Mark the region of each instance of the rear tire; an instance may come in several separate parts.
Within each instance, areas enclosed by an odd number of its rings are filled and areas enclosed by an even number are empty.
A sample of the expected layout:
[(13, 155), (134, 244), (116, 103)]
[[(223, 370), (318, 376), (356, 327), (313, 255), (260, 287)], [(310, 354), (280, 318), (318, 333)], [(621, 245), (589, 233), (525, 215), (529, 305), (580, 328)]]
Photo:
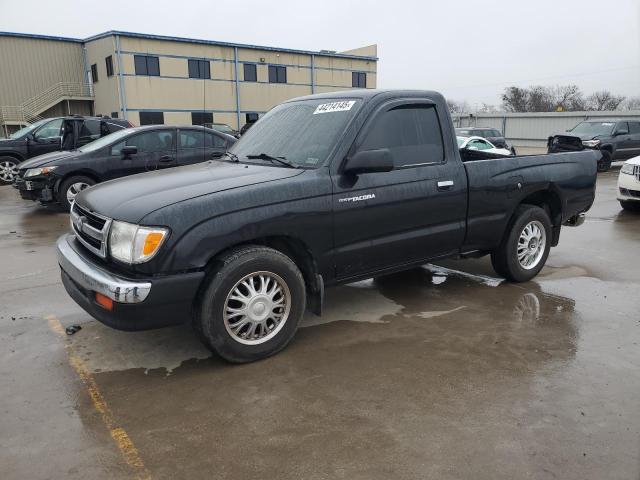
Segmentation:
[(18, 173), (17, 165), (21, 162), (13, 157), (4, 156), (0, 158), (0, 185), (7, 185), (13, 183), (14, 178)]
[(638, 212), (640, 211), (640, 202), (632, 201), (627, 201), (619, 200), (620, 204), (623, 209), (627, 211)]
[(599, 172), (604, 172), (608, 171), (611, 167), (612, 159), (612, 153), (607, 150), (601, 150), (602, 157), (600, 161), (598, 161), (597, 166), (598, 173)]
[(526, 282), (535, 277), (543, 267), (549, 254), (552, 235), (552, 226), (547, 212), (539, 207), (531, 205), (520, 205), (514, 214), (514, 218), (499, 247), (491, 253), (491, 259), (494, 270), (500, 275), (513, 282)]
[(66, 211), (70, 211), (73, 202), (77, 193), (97, 183), (91, 178), (84, 176), (74, 176), (68, 178), (60, 184), (57, 194), (58, 201)]
[(194, 327), (198, 336), (207, 347), (224, 359), (233, 363), (244, 363), (264, 359), (284, 349), (294, 336), (305, 310), (306, 294), (303, 276), (294, 262), (281, 252), (270, 248), (258, 246), (244, 246), (230, 251), (219, 258), (219, 266), (205, 281), (195, 306)]

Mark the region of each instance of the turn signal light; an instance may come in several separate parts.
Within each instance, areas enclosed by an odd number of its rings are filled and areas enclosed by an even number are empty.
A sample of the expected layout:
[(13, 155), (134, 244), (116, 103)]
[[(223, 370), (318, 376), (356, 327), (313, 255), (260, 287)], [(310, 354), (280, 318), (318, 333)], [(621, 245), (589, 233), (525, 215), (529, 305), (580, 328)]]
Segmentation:
[(109, 311), (113, 311), (113, 300), (106, 296), (97, 292), (95, 293), (95, 297), (96, 303), (97, 303), (104, 308)]
[(161, 243), (164, 237), (164, 233), (156, 232), (152, 232), (147, 234), (145, 240), (143, 248), (143, 256), (147, 256), (153, 254), (157, 250)]

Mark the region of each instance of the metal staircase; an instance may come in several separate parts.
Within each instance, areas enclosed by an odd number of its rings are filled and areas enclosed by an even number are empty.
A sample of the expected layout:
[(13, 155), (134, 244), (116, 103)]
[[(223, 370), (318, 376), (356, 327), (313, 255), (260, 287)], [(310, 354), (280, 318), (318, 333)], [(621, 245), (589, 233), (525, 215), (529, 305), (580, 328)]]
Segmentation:
[(51, 86), (18, 106), (0, 106), (0, 127), (7, 125), (25, 125), (33, 123), (43, 118), (40, 114), (53, 107), (63, 101), (68, 100), (92, 100), (94, 96), (93, 87), (91, 84), (78, 83), (74, 82), (61, 82)]

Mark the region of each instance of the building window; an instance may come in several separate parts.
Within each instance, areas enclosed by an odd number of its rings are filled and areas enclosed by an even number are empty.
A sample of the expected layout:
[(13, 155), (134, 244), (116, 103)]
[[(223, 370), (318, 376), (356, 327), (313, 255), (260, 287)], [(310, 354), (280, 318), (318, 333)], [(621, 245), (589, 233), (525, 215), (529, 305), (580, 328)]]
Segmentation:
[(253, 123), (257, 121), (259, 117), (259, 115), (260, 114), (251, 112), (252, 113), (246, 113), (245, 116), (246, 123)]
[(287, 83), (286, 67), (282, 66), (269, 65), (268, 69), (269, 77), (269, 83)]
[(140, 125), (157, 125), (164, 124), (164, 117), (163, 112), (140, 112)]
[(116, 112), (111, 112), (111, 118), (119, 118), (119, 112), (115, 111)]
[(213, 113), (209, 112), (197, 111), (199, 112), (191, 112), (192, 121), (192, 125), (198, 125), (213, 124)]
[(113, 61), (112, 56), (109, 56), (105, 58), (105, 62), (106, 66), (107, 77), (109, 77), (113, 76)]
[(134, 55), (135, 71), (136, 75), (155, 76), (160, 76), (159, 62), (159, 58), (155, 56), (138, 55)]
[(366, 88), (366, 73), (362, 72), (352, 72), (352, 87), (361, 88)]
[(210, 62), (206, 60), (190, 59), (188, 61), (188, 66), (189, 78), (207, 79), (211, 79), (210, 72)]
[(90, 68), (91, 70), (91, 78), (93, 83), (97, 83), (98, 81), (98, 77), (97, 66), (96, 64), (92, 64)]
[(254, 64), (244, 64), (244, 81), (249, 82), (257, 82), (257, 66)]

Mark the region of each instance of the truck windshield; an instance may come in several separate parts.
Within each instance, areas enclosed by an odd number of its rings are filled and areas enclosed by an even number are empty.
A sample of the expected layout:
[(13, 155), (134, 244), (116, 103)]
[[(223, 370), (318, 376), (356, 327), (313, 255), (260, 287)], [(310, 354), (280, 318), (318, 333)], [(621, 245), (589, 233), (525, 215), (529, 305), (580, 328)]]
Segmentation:
[(261, 155), (284, 158), (289, 162), (299, 167), (316, 168), (324, 163), (357, 111), (361, 102), (355, 99), (313, 99), (281, 104), (271, 110), (251, 127), (229, 151), (238, 156), (241, 161), (248, 160), (276, 164), (260, 158)]
[(602, 135), (607, 135), (611, 134), (614, 126), (615, 126), (615, 122), (582, 122), (575, 126), (570, 132), (575, 134), (582, 135), (589, 135), (593, 136)]
[(34, 123), (15, 132), (8, 137), (11, 139), (18, 139), (22, 137), (26, 134), (33, 131), (38, 127), (51, 120), (47, 118)]
[(98, 139), (77, 149), (83, 153), (95, 151), (101, 148), (115, 143), (122, 138), (132, 133), (132, 130), (128, 129), (122, 129)]

